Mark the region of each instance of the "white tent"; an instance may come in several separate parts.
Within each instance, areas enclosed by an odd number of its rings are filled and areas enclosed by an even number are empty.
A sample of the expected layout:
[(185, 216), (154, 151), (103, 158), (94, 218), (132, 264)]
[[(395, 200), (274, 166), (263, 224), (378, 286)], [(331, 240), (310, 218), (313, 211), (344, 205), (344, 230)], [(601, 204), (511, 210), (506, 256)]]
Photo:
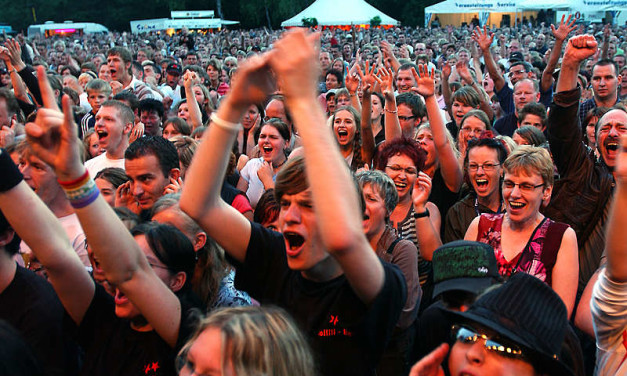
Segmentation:
[(504, 15), (508, 15), (512, 21), (523, 16), (529, 17), (541, 9), (548, 9), (581, 13), (610, 11), (616, 16), (620, 11), (625, 9), (626, 0), (541, 0), (537, 1), (517, 0), (447, 0), (425, 8), (425, 28), (429, 25), (435, 15), (439, 16), (441, 25), (459, 25), (464, 22), (469, 24), (474, 15), (479, 18), (481, 25), (494, 25), (499, 26)]
[(371, 19), (376, 16), (381, 17), (381, 25), (399, 25), (398, 21), (386, 15), (363, 0), (316, 0), (314, 3), (293, 17), (281, 23), (282, 27), (303, 26), (302, 18), (316, 18), (320, 26), (364, 25), (369, 25)]

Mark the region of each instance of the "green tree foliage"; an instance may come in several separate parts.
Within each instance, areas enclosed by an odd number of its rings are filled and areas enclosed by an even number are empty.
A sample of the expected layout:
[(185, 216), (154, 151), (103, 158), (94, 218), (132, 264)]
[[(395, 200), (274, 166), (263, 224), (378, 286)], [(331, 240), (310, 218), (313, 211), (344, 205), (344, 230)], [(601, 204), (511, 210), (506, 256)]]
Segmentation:
[[(221, 2), (222, 11), (225, 19), (240, 21), (241, 28), (253, 28), (270, 26), (275, 29), (280, 27), (281, 22), (292, 17), (313, 3), (314, 0), (154, 0), (150, 1), (108, 0), (28, 0), (24, 1), (0, 0), (0, 6), (3, 10), (0, 16), (0, 21), (8, 24), (17, 30), (25, 30), (29, 25), (49, 21), (61, 22), (68, 20), (100, 23), (113, 30), (129, 30), (131, 20), (169, 17), (171, 10), (217, 10), (217, 1)], [(403, 25), (422, 25), (424, 14), (424, 7), (438, 2), (438, 0), (368, 0), (368, 2), (385, 13), (401, 21)], [(31, 8), (35, 9), (37, 20), (33, 19)]]

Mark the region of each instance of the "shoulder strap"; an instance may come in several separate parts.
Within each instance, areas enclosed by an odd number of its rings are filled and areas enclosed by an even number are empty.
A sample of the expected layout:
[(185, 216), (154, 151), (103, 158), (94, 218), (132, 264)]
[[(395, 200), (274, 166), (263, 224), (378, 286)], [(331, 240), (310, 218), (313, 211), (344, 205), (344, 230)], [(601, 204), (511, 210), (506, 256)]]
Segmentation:
[(387, 250), (387, 254), (392, 254), (395, 247), (401, 239), (403, 238), (399, 236), (391, 243)]

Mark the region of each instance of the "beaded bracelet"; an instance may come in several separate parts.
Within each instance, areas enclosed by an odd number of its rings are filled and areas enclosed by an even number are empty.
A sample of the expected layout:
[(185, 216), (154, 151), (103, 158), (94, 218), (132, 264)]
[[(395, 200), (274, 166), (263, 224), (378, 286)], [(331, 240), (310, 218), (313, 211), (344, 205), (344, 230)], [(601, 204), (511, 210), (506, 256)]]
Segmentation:
[(396, 113), (399, 111), (395, 110), (390, 110), (386, 108), (384, 108), (384, 111), (390, 113)]
[(82, 176), (74, 180), (65, 182), (63, 181), (58, 181), (65, 193), (72, 207), (76, 209), (83, 208), (94, 202), (98, 197), (100, 193), (93, 179), (91, 179), (87, 170)]
[(23, 180), (23, 176), (11, 158), (9, 154), (3, 149), (1, 149), (0, 154), (0, 176), (2, 177), (0, 180), (0, 192), (4, 192), (8, 191), (16, 186)]
[(212, 113), (210, 117), (211, 122), (217, 126), (221, 128), (230, 132), (238, 132), (242, 124), (229, 122), (228, 121), (221, 119), (215, 114), (217, 113)]

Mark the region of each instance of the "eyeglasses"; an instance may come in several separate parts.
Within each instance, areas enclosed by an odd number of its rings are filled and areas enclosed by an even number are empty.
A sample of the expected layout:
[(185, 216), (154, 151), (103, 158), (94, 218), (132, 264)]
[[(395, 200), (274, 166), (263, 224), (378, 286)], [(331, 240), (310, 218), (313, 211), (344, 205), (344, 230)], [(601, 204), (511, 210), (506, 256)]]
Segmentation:
[(416, 118), (416, 116), (401, 116), (399, 115), (398, 117), (399, 121), (408, 121), (412, 120)]
[(478, 171), (479, 168), (481, 168), (486, 172), (490, 172), (495, 170), (497, 166), (501, 165), (499, 164), (489, 163), (485, 163), (480, 165), (475, 163), (470, 163), (468, 166), (468, 170), (474, 172)]
[(504, 344), (503, 340), (498, 338), (494, 339), (482, 334), (476, 332), (472, 329), (462, 326), (453, 326), (452, 331), (454, 334), (454, 339), (458, 342), (465, 344), (473, 344), (481, 339), (485, 341), (484, 346), (486, 350), (505, 357), (517, 359), (524, 358), (523, 351), (518, 346), (510, 344)]
[(525, 73), (525, 70), (519, 70), (515, 71), (510, 71), (509, 74), (511, 76), (516, 75), (520, 75)]
[(402, 171), (403, 171), (408, 175), (417, 175), (417, 173), (418, 173), (416, 169), (411, 167), (404, 168), (398, 165), (386, 165), (386, 168), (388, 168), (394, 172), (399, 173)]
[(465, 133), (469, 133), (478, 136), (480, 136), (483, 131), (484, 130), (478, 129), (474, 129), (467, 127), (462, 127), (460, 131), (462, 131)]
[(503, 183), (503, 189), (506, 189), (510, 190), (514, 189), (514, 187), (518, 186), (521, 192), (527, 193), (531, 193), (532, 192), (536, 189), (540, 187), (544, 187), (545, 185), (544, 183), (536, 185), (535, 185), (528, 183), (514, 183), (513, 181), (509, 180), (504, 180)]

